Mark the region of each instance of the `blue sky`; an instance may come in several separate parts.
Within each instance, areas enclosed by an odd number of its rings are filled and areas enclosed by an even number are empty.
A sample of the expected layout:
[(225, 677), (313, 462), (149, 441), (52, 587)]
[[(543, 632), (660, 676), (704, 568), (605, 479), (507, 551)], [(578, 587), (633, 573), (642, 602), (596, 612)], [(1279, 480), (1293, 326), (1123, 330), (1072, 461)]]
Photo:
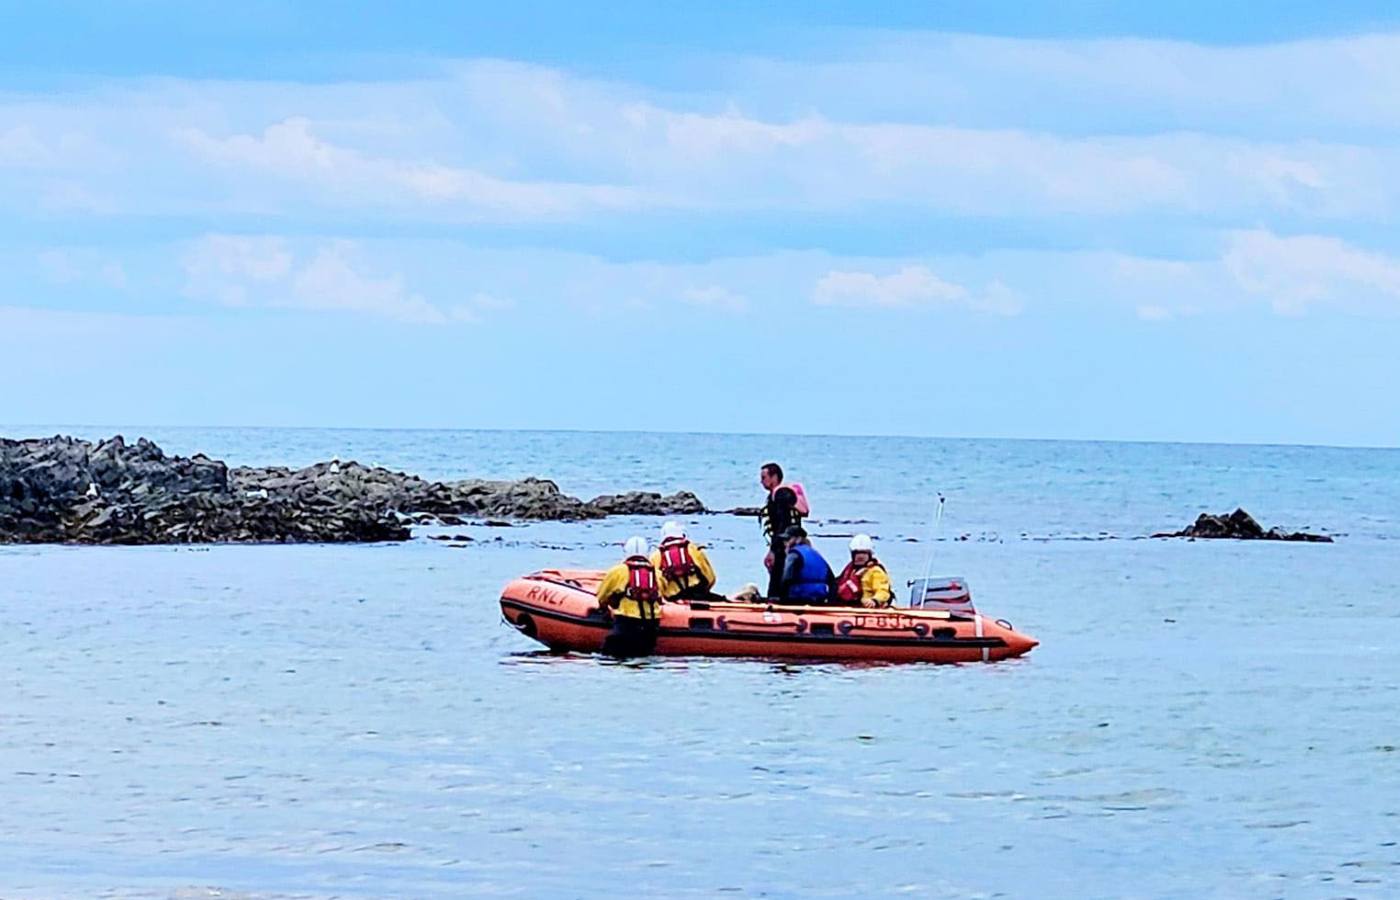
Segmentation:
[(492, 8), (410, 3), (347, 14), (344, 4), (1, 3), (0, 67), (0, 352), (9, 389), (0, 394), (0, 421), (760, 431), (1400, 445), (1400, 17), (1381, 4), (880, 4), (491, 4)]

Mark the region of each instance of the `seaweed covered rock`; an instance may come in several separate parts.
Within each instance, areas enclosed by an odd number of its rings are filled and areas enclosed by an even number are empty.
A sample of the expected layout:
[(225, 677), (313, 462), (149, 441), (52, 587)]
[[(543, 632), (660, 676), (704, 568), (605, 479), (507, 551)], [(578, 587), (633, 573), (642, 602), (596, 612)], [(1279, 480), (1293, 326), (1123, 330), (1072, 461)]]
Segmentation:
[(1331, 536), (1301, 532), (1290, 532), (1274, 527), (1267, 530), (1242, 508), (1237, 508), (1233, 513), (1216, 515), (1201, 513), (1193, 524), (1178, 532), (1153, 534), (1153, 537), (1176, 537), (1208, 539), (1262, 540), (1313, 542), (1334, 542)]

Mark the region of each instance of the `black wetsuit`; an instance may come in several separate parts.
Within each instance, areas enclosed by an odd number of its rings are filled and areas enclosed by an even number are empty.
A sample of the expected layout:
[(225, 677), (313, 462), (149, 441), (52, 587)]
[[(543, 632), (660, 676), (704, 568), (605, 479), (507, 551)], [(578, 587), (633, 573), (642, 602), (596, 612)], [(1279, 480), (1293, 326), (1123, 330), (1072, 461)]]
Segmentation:
[(765, 534), (769, 541), (769, 549), (773, 556), (773, 565), (769, 573), (769, 584), (766, 596), (772, 598), (781, 596), (782, 590), (784, 563), (786, 553), (784, 540), (781, 535), (789, 526), (800, 524), (800, 517), (796, 510), (796, 493), (789, 488), (780, 486), (772, 495), (764, 506), (761, 519)]

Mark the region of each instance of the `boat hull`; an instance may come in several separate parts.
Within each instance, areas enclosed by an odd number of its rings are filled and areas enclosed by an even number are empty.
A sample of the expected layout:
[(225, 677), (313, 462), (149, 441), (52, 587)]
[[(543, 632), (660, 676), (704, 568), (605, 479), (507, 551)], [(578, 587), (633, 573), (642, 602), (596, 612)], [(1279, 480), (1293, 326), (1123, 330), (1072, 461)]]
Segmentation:
[[(868, 609), (849, 607), (809, 607), (714, 601), (663, 603), (655, 653), (672, 656), (724, 656), (938, 663), (989, 662), (1023, 655), (1038, 644), (1034, 639), (1012, 629), (1008, 623), (978, 615), (926, 609)], [(518, 578), (506, 586), (501, 597), (502, 615), (520, 632), (557, 651), (599, 652), (612, 624), (594, 599), (601, 572), (549, 570)]]

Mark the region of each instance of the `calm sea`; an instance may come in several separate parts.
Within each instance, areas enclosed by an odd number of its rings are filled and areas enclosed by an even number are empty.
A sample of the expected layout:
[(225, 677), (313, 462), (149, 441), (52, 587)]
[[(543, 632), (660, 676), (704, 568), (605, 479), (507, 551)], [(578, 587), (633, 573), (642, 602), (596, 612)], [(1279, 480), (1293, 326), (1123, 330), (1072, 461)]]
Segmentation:
[[(694, 489), (712, 507), (758, 504), (757, 465), (774, 458), (806, 485), (819, 520), (817, 544), (839, 558), (851, 530), (870, 530), (896, 579), (932, 570), (969, 578), (979, 607), (1043, 641), (1028, 658), (996, 665), (867, 667), (692, 659), (614, 663), (587, 657), (550, 657), (499, 623), (498, 590), (513, 575), (544, 566), (604, 566), (632, 531), (655, 537), (657, 520), (448, 529), (477, 539), (465, 549), (419, 538), (402, 545), (174, 548), (0, 547), (0, 897), (594, 897), (629, 892), (651, 896), (1180, 897), (1397, 897), (1400, 879), (1400, 451), (1146, 444), (639, 434), (122, 428), (179, 453), (204, 452), (240, 465), (356, 459), (436, 477), (545, 475), (582, 497), (624, 489)], [(1334, 545), (1141, 540), (1239, 504), (1266, 524), (1336, 533)], [(763, 548), (753, 520), (708, 515), (689, 519), (692, 535), (708, 543), (725, 587), (758, 579)], [(109, 434), (116, 428), (12, 425), (0, 435)], [(930, 527), (937, 493), (948, 497), (941, 527)]]

